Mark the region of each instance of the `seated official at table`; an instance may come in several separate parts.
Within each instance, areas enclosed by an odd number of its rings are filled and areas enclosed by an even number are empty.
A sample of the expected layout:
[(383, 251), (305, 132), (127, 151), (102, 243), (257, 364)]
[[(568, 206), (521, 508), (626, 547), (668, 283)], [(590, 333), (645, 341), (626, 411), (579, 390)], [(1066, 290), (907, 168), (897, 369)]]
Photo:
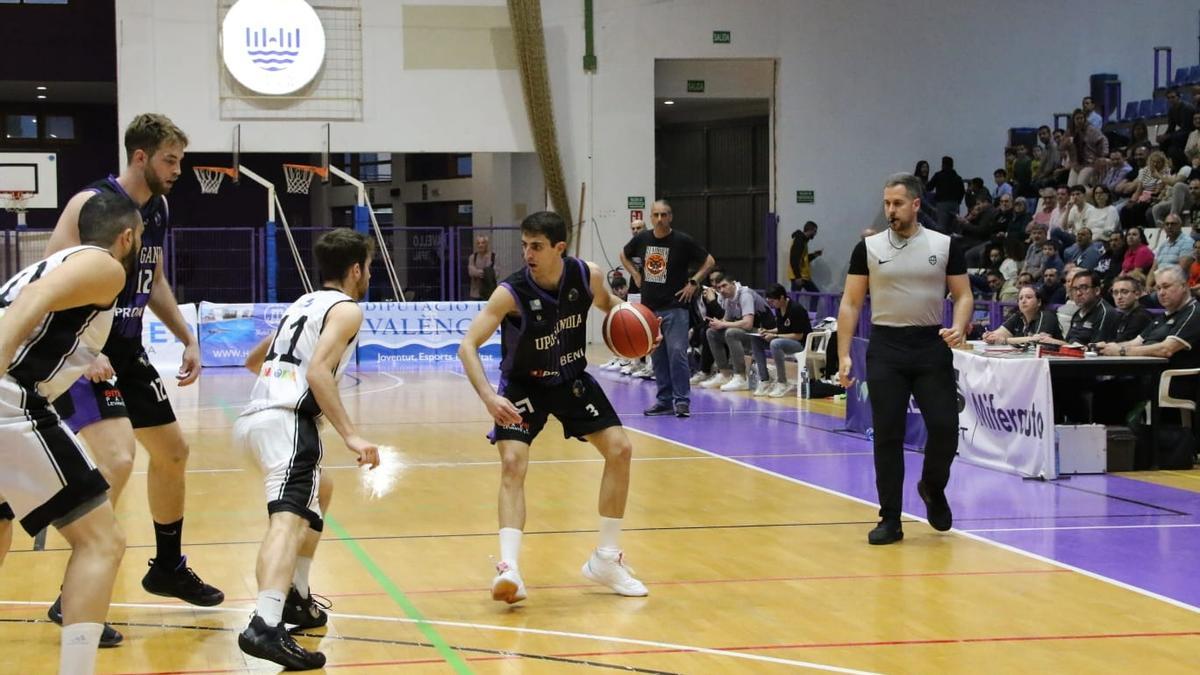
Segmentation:
[(1033, 284), (1020, 287), (1017, 300), (1017, 310), (1012, 313), (1000, 328), (983, 334), (982, 339), (989, 344), (1018, 345), (1039, 341), (1049, 337), (1061, 339), (1062, 335), (1055, 313), (1043, 308), (1040, 296)]
[[(1192, 347), (1200, 342), (1200, 306), (1190, 294), (1185, 273), (1178, 265), (1161, 267), (1155, 274), (1159, 300), (1167, 312), (1163, 315), (1156, 316), (1137, 338), (1124, 342), (1097, 343), (1096, 349), (1101, 355), (1140, 357), (1150, 356), (1168, 358), (1168, 368), (1200, 368), (1200, 351)], [(1141, 387), (1131, 387), (1128, 381), (1115, 380), (1104, 385), (1104, 399), (1111, 398), (1115, 408), (1108, 410), (1104, 417), (1119, 424), (1124, 418), (1124, 414), (1138, 402), (1157, 395), (1157, 382), (1142, 378)], [(1195, 400), (1197, 377), (1179, 377), (1172, 381), (1170, 396)], [(1097, 388), (1097, 412), (1100, 413), (1101, 392)]]
[(1143, 291), (1142, 281), (1137, 276), (1121, 275), (1115, 279), (1112, 285), (1112, 296), (1116, 307), (1121, 313), (1112, 342), (1123, 343), (1135, 339), (1151, 323), (1153, 317), (1140, 302)]
[(1055, 344), (1078, 344), (1085, 345), (1114, 339), (1120, 316), (1119, 312), (1102, 298), (1099, 274), (1089, 269), (1082, 269), (1075, 272), (1070, 284), (1069, 293), (1077, 308), (1071, 317), (1068, 330), (1064, 340), (1047, 336), (1043, 341)]

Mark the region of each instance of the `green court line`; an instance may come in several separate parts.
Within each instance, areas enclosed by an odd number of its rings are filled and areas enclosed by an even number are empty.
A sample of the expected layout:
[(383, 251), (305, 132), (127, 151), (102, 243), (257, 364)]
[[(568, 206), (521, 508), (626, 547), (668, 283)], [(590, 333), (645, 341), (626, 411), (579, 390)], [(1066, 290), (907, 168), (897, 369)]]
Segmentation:
[[(459, 655), (437, 632), (434, 627), (426, 622), (425, 618), (401, 590), (371, 558), (359, 544), (337, 520), (328, 514), (323, 514), (324, 523), (328, 526), (376, 581), (415, 624), (428, 641), (432, 644), (449, 665), (460, 675), (472, 675), (473, 672)], [(228, 407), (223, 397), (218, 397), (217, 404), (222, 407), (225, 415), (231, 421), (237, 417), (236, 412)]]
[(461, 675), (466, 675), (473, 672), (460, 656), (438, 633), (433, 626), (428, 623), (416, 607), (400, 589), (370, 557), (356, 540), (351, 537), (338, 521), (328, 514), (324, 514), (324, 522), (353, 554), (358, 561), (410, 619), (414, 620), (419, 630), (453, 669)]

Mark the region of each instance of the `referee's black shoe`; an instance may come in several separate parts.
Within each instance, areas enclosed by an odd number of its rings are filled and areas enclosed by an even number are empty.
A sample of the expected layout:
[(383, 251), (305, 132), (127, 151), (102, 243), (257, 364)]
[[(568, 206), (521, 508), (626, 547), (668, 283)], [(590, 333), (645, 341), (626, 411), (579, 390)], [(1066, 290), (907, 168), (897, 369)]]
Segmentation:
[(665, 416), (675, 414), (675, 411), (672, 405), (660, 402), (656, 402), (653, 406), (644, 410), (643, 414), (647, 416)]
[(326, 662), (326, 656), (320, 652), (309, 651), (300, 646), (288, 632), (282, 622), (276, 626), (268, 626), (262, 618), (255, 613), (246, 629), (238, 635), (238, 643), (240, 650), (251, 656), (270, 661), (282, 666), (287, 670), (312, 670), (322, 668)]
[[(122, 643), (123, 639), (123, 635), (118, 631), (111, 627), (108, 623), (104, 623), (102, 632), (99, 643), (99, 648), (110, 648), (115, 647)], [(62, 602), (61, 593), (47, 612), (48, 617), (54, 624), (63, 625)]]
[(198, 576), (187, 564), (187, 557), (183, 556), (173, 569), (157, 565), (155, 558), (148, 561), (149, 568), (142, 580), (142, 585), (145, 591), (157, 595), (177, 598), (194, 605), (203, 606), (214, 606), (223, 602), (225, 596), (222, 591), (202, 581)]
[(898, 521), (881, 520), (874, 529), (869, 532), (868, 537), (868, 543), (872, 545), (885, 545), (894, 543), (902, 540), (904, 536), (900, 522)]
[(918, 492), (927, 508), (927, 517), (930, 524), (936, 531), (949, 531), (952, 527), (952, 513), (944, 492), (933, 494), (925, 485), (923, 481), (919, 481), (917, 485)]
[(681, 401), (674, 404), (674, 413), (677, 418), (685, 418), (690, 417), (690, 403)]

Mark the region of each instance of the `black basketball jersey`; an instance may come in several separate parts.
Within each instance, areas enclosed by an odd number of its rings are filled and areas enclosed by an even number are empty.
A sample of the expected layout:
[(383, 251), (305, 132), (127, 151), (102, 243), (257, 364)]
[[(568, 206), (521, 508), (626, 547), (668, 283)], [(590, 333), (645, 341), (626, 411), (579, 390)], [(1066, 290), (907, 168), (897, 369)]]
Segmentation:
[(519, 379), (550, 385), (575, 380), (586, 368), (586, 318), (592, 303), (589, 267), (583, 260), (566, 256), (563, 261), (563, 272), (555, 295), (536, 285), (527, 267), (512, 274), (500, 284), (512, 294), (520, 312), (519, 316), (507, 315), (501, 325), (502, 373), (506, 379)]
[[(108, 337), (113, 313), (113, 304), (106, 307), (84, 306), (49, 312), (17, 348), (0, 390), (10, 381), (28, 392), (35, 392), (50, 402), (66, 391), (92, 361)], [(93, 245), (82, 245), (61, 250), (19, 272), (0, 288), (0, 318), (25, 288), (53, 270), (74, 254), (91, 249), (108, 252)]]
[[(163, 257), (169, 214), (166, 196), (153, 196), (145, 205), (138, 207), (145, 225), (135, 267), (127, 275), (126, 284), (118, 299), (110, 337), (136, 340), (140, 345), (142, 330), (142, 317), (149, 299), (156, 267)], [(133, 200), (113, 175), (91, 184), (85, 190), (98, 193), (102, 192), (121, 195)]]

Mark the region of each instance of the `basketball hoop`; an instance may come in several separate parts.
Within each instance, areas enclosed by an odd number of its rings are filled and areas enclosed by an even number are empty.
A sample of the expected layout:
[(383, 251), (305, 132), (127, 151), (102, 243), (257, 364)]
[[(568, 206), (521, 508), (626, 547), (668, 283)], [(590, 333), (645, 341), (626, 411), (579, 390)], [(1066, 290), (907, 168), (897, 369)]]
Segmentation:
[(324, 179), (328, 176), (328, 170), (324, 167), (308, 165), (284, 163), (283, 167), (285, 175), (287, 192), (293, 194), (308, 194), (314, 174)]
[(33, 197), (31, 193), (20, 191), (0, 191), (0, 205), (5, 211), (21, 215), (28, 211), (28, 201)]
[(203, 194), (217, 194), (225, 176), (227, 176), (236, 181), (237, 177), (237, 173), (236, 169), (224, 167), (208, 166), (196, 166), (192, 168), (199, 183)]

